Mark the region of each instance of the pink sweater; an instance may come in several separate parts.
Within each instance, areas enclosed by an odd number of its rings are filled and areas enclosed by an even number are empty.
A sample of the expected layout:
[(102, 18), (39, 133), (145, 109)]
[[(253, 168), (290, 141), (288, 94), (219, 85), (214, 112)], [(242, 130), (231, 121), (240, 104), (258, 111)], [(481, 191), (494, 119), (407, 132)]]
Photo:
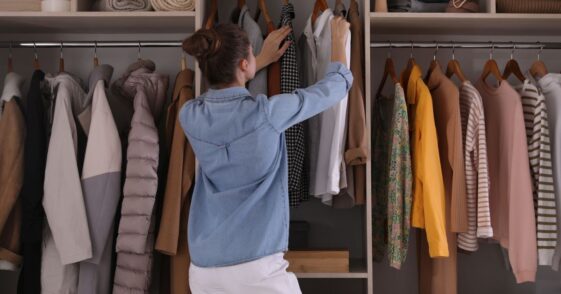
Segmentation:
[(476, 85), (482, 96), (486, 121), (487, 140), (490, 184), (490, 200), (492, 224), (494, 231), (494, 237), (504, 248), (508, 249), (510, 262), (515, 276), (518, 283), (534, 281), (537, 269), (537, 255), (536, 228), (529, 160), (527, 146), (523, 111), (519, 94), (505, 81), (501, 82), (500, 87), (494, 88), (479, 80)]

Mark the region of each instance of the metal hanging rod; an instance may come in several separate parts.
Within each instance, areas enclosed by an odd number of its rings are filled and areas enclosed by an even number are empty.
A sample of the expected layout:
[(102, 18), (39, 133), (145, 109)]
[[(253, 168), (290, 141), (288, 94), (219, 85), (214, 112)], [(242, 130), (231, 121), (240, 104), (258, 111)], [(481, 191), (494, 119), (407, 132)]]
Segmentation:
[(117, 48), (142, 47), (146, 48), (151, 47), (156, 47), (160, 48), (165, 47), (181, 47), (182, 42), (174, 41), (72, 41), (50, 42), (18, 41), (8, 42), (4, 41), (0, 43), (0, 48), (60, 48), (61, 46), (65, 48), (98, 48), (102, 47), (109, 48)]
[(547, 42), (491, 42), (493, 41), (485, 42), (459, 42), (445, 41), (441, 42), (433, 41), (429, 42), (421, 41), (399, 41), (397, 42), (389, 41), (383, 42), (374, 42), (370, 43), (370, 48), (449, 48), (486, 49), (513, 49), (516, 45), (516, 50), (521, 49), (561, 49), (561, 43)]

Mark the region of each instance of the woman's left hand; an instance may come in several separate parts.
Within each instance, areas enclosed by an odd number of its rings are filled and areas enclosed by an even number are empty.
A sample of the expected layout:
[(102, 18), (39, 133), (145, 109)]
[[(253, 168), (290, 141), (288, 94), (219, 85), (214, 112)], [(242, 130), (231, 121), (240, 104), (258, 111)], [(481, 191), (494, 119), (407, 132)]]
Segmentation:
[(256, 72), (266, 67), (270, 64), (279, 60), (286, 51), (290, 45), (290, 41), (285, 42), (281, 47), (281, 45), (286, 38), (291, 32), (292, 30), (290, 26), (285, 26), (270, 33), (264, 41), (260, 54), (256, 58)]

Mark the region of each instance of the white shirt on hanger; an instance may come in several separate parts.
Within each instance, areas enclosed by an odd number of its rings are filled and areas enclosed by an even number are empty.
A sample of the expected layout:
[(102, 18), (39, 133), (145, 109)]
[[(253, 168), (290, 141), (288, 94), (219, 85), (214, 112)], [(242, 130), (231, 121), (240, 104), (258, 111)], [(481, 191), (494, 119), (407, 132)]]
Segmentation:
[[(310, 194), (322, 199), (325, 204), (332, 205), (333, 195), (339, 194), (340, 190), (347, 187), (346, 170), (345, 164), (343, 159), (345, 143), (346, 119), (348, 95), (341, 102), (318, 115), (308, 120), (308, 138), (310, 162)], [(317, 19), (312, 33), (311, 18), (309, 18), (304, 31), (304, 36), (307, 40), (307, 46), (304, 50), (316, 50), (310, 53), (304, 52), (304, 56), (311, 57), (310, 60), (302, 60), (307, 64), (315, 64), (316, 66), (307, 66), (306, 70), (316, 71), (311, 73), (305, 71), (304, 76), (308, 76), (308, 84), (313, 84), (323, 77), (331, 60), (331, 21), (334, 16), (331, 9), (326, 9)], [(349, 30), (346, 42), (346, 51), (347, 65), (350, 64), (350, 44), (351, 39)]]

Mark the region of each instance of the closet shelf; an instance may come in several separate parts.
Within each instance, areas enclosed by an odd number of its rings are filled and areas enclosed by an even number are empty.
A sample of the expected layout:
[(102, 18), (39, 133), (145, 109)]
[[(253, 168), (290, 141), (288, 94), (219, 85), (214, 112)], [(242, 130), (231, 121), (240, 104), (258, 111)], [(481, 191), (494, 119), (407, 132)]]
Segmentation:
[(295, 273), (298, 278), (313, 279), (364, 279), (368, 278), (367, 268), (364, 259), (350, 259), (349, 268), (351, 272), (341, 273), (308, 273), (310, 272), (302, 273)]
[(179, 12), (161, 12), (149, 11), (147, 12), (72, 12), (56, 13), (34, 12), (0, 12), (0, 33), (132, 33), (189, 33), (194, 31), (195, 25), (195, 11)]
[(556, 36), (561, 30), (561, 14), (530, 14), (474, 13), (379, 13), (371, 12), (370, 17), (371, 33), (377, 35), (381, 34), (398, 35), (411, 35), (420, 34), (425, 35), (456, 34), (476, 36), (480, 35), (541, 36)]

